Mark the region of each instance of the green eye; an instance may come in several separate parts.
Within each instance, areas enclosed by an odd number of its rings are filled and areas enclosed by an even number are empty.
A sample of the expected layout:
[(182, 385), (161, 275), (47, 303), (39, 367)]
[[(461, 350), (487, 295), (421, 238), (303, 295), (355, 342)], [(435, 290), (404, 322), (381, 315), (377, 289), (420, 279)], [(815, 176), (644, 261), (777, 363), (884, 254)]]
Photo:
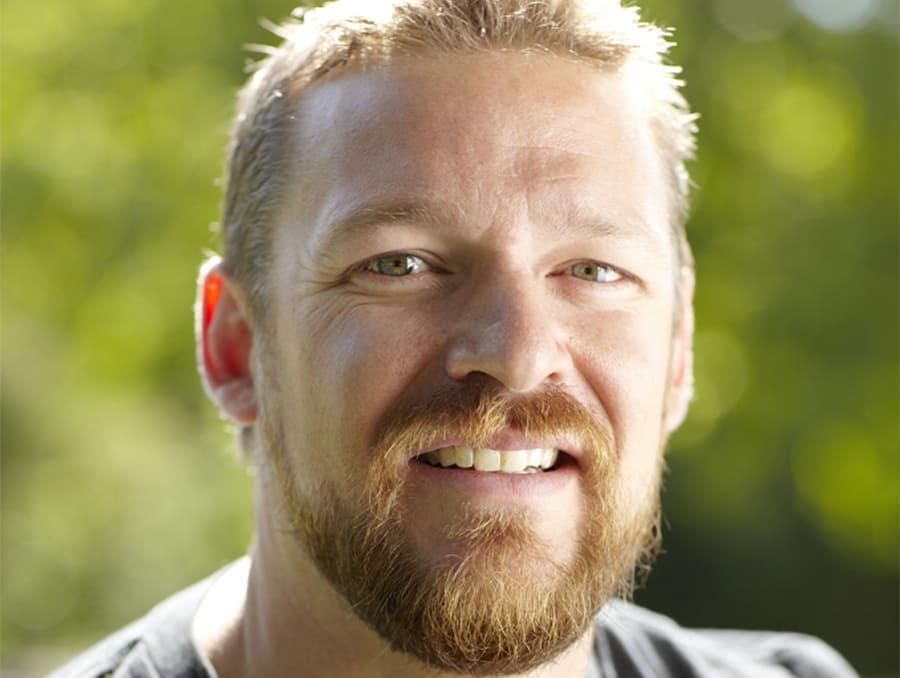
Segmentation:
[(366, 266), (366, 270), (382, 275), (394, 277), (399, 277), (409, 275), (423, 270), (426, 266), (425, 262), (420, 258), (412, 255), (402, 254), (384, 256), (374, 259)]
[(611, 267), (594, 261), (583, 261), (573, 265), (570, 270), (572, 275), (580, 279), (595, 282), (614, 282), (620, 280), (622, 276), (617, 271)]

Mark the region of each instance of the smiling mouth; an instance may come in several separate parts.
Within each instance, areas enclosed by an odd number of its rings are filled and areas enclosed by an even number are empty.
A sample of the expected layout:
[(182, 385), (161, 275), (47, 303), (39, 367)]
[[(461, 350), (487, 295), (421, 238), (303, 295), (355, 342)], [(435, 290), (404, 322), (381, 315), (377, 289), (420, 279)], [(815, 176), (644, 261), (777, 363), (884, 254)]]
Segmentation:
[(431, 466), (445, 468), (472, 469), (476, 471), (512, 474), (528, 474), (548, 472), (555, 469), (560, 459), (560, 452), (552, 448), (541, 448), (522, 450), (497, 450), (489, 448), (462, 446), (451, 446), (428, 452), (418, 456), (417, 460)]

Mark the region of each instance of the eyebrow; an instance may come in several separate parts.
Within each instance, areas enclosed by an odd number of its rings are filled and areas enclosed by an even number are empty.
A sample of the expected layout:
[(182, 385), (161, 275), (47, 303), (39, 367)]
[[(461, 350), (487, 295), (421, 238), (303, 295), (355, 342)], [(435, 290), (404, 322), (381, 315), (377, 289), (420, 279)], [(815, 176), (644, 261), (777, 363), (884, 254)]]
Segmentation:
[[(419, 200), (397, 200), (360, 206), (327, 223), (322, 235), (316, 239), (319, 252), (334, 252), (356, 241), (367, 237), (374, 226), (413, 225), (444, 231), (464, 222), (466, 216), (464, 207)], [(638, 241), (651, 241), (653, 229), (648, 225), (629, 219), (611, 219), (576, 206), (570, 214), (545, 225), (553, 233), (570, 232), (585, 238), (599, 237)]]
[(588, 237), (603, 237), (634, 240), (643, 240), (652, 239), (653, 228), (648, 224), (641, 221), (629, 218), (614, 218), (597, 213), (579, 206), (574, 206), (566, 219), (562, 222), (553, 224), (553, 229), (558, 231), (567, 230)]
[(465, 216), (462, 208), (450, 208), (433, 203), (418, 201), (405, 201), (401, 200), (359, 207), (340, 217), (327, 223), (323, 233), (317, 243), (319, 251), (334, 251), (358, 239), (366, 237), (374, 226), (395, 225), (414, 225), (437, 229), (446, 228), (462, 221)]

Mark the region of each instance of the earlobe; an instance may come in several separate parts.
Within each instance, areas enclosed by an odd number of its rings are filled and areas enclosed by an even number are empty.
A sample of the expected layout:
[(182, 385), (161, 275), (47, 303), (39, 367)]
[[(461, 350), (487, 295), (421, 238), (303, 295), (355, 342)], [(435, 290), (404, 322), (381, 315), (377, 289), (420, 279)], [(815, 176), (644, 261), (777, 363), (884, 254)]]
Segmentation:
[(215, 257), (204, 264), (200, 273), (196, 309), (197, 355), (200, 375), (208, 396), (224, 415), (240, 425), (250, 425), (257, 419), (257, 403), (251, 366), (253, 332), (240, 288), (221, 259)]
[(693, 396), (693, 337), (694, 325), (693, 302), (694, 280), (693, 272), (687, 270), (682, 276), (680, 289), (681, 301), (680, 315), (673, 340), (673, 344), (669, 380), (669, 389), (665, 417), (665, 427), (667, 435), (673, 433), (683, 422), (686, 417), (689, 404)]

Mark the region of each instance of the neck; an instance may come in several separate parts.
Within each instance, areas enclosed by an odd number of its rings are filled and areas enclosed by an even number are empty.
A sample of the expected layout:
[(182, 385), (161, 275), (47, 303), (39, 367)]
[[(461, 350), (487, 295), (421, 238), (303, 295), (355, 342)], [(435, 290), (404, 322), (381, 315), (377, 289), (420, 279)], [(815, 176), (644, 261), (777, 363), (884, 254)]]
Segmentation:
[[(257, 533), (249, 556), (215, 583), (199, 610), (193, 627), (199, 649), (210, 659), (220, 678), (241, 678), (260, 675), (273, 677), (330, 678), (337, 675), (349, 678), (459, 678), (459, 674), (429, 669), (411, 656), (391, 651), (386, 642), (353, 614), (346, 603), (321, 575), (289, 533), (275, 523), (277, 517), (257, 506)], [(592, 631), (588, 630), (573, 646), (550, 662), (523, 676), (530, 678), (559, 678), (586, 674), (592, 645)]]

